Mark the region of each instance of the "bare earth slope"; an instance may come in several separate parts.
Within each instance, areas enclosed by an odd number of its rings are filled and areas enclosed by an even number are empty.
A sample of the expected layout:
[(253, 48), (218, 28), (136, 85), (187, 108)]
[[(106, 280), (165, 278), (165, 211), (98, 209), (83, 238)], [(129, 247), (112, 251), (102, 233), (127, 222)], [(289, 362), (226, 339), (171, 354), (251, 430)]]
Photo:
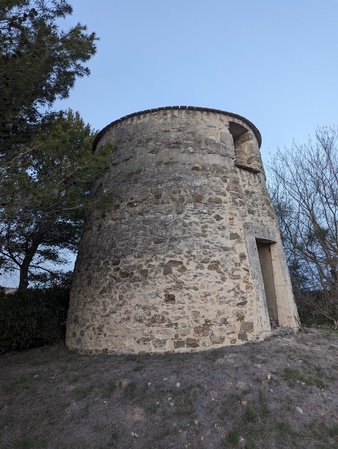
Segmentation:
[(311, 329), (306, 333), (273, 337), (268, 341), (194, 354), (141, 356), (85, 356), (69, 353), (62, 344), (0, 356), (0, 449), (12, 449), (78, 449), (138, 448), (147, 449), (187, 448), (196, 449), (241, 448), (252, 449), (297, 448), (338, 449), (338, 333)]

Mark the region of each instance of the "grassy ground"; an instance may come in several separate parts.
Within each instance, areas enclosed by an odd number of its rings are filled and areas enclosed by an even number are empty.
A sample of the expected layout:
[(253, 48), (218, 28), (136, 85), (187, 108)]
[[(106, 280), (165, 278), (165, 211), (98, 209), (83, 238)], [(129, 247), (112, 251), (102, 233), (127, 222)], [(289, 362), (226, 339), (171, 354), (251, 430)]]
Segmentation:
[(338, 449), (338, 333), (312, 329), (308, 333), (275, 337), (263, 342), (193, 354), (140, 356), (83, 356), (70, 353), (61, 344), (0, 356), (0, 449), (101, 449), (116, 448), (165, 449), (169, 448), (214, 449), (224, 448), (273, 449), (301, 448)]

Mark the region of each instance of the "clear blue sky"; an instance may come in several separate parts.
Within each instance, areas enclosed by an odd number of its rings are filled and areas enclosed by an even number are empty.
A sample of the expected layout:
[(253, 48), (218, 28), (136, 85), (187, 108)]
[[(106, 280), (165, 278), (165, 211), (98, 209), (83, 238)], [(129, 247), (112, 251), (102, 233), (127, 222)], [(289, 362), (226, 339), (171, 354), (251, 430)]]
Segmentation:
[[(86, 122), (98, 131), (112, 121), (130, 113), (150, 108), (175, 105), (186, 105), (216, 108), (240, 114), (254, 123), (262, 134), (263, 142), (261, 152), (265, 163), (277, 147), (290, 146), (293, 139), (302, 142), (320, 125), (338, 124), (338, 0), (184, 0), (68, 0), (74, 9), (72, 17), (63, 23), (66, 28), (79, 21), (100, 38), (97, 44), (97, 53), (89, 64), (91, 76), (78, 80), (68, 99), (54, 105), (58, 109), (70, 108), (79, 111)], [(7, 278), (6, 285), (15, 285), (16, 281)]]
[(77, 109), (84, 119), (96, 129), (101, 129), (112, 121), (127, 114), (149, 108), (174, 105), (187, 105), (217, 108), (243, 115), (257, 126), (263, 136), (262, 153), (265, 162), (277, 147), (291, 146), (292, 140), (305, 141), (318, 125), (338, 125), (338, 0), (201, 0), (68, 0), (74, 9), (72, 18), (64, 24), (78, 22), (88, 25), (88, 31), (95, 31), (100, 39), (97, 44), (97, 54), (90, 62), (91, 76), (78, 80), (68, 100), (58, 103), (56, 107)]

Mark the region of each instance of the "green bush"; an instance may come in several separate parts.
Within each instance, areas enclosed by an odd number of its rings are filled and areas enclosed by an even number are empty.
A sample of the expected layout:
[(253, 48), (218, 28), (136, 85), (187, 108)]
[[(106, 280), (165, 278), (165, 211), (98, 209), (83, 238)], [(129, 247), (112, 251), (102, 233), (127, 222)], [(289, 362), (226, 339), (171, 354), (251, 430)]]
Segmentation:
[(6, 295), (3, 290), (0, 293), (0, 352), (22, 349), (34, 346), (41, 346), (47, 344), (54, 343), (63, 339), (65, 335), (66, 321), (69, 299), (69, 289), (63, 288), (54, 288), (50, 289), (29, 289), (25, 291), (18, 291), (14, 293)]

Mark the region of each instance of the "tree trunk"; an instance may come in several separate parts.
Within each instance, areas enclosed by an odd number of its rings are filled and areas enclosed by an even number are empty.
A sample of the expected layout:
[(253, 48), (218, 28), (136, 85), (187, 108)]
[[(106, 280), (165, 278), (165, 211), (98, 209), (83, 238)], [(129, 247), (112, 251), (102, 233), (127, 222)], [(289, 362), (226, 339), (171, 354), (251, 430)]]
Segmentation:
[(20, 277), (18, 290), (22, 291), (27, 289), (29, 284), (29, 268), (33, 258), (37, 250), (40, 243), (41, 242), (34, 241), (33, 239), (32, 245), (26, 250), (25, 255), (25, 256), (21, 265), (20, 266)]

